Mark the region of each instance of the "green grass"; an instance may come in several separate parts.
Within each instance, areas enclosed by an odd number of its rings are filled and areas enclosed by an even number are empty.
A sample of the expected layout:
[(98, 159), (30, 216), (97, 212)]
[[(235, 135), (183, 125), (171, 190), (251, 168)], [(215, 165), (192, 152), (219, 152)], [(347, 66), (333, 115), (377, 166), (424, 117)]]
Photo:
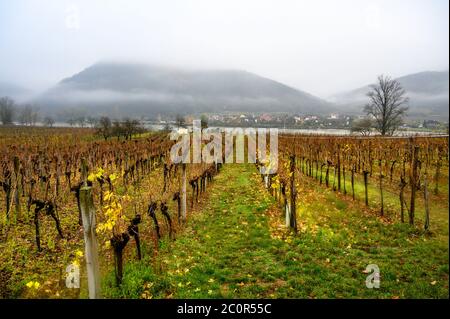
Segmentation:
[[(123, 284), (119, 287), (114, 286), (113, 274), (108, 274), (103, 283), (103, 293), (104, 297), (127, 298), (448, 298), (448, 233), (442, 233), (440, 227), (432, 234), (425, 234), (417, 228), (380, 218), (372, 211), (365, 208), (363, 204), (318, 185), (315, 181), (307, 179), (300, 186), (298, 200), (298, 214), (299, 234), (293, 235), (285, 229), (282, 210), (264, 188), (255, 168), (251, 165), (230, 164), (225, 166), (209, 189), (209, 198), (199, 211), (189, 215), (188, 225), (178, 236), (176, 241), (163, 240), (156, 258), (146, 257), (141, 261), (126, 261)], [(368, 264), (377, 264), (381, 272), (381, 285), (379, 289), (368, 289), (365, 285), (365, 269)]]
[[(429, 181), (429, 197), (431, 230), (434, 234), (448, 237), (448, 177), (445, 173), (445, 169), (443, 167), (439, 184), (439, 195), (434, 195), (433, 190), (435, 185), (433, 180)], [(400, 210), (399, 191), (398, 187), (393, 186), (394, 180), (391, 184), (388, 177), (383, 180), (383, 195), (385, 216), (397, 222), (400, 221)], [(368, 195), (369, 207), (375, 211), (380, 211), (381, 201), (377, 173), (374, 173), (373, 177), (369, 177), (368, 190)], [(416, 225), (419, 229), (423, 227), (425, 212), (425, 208), (422, 191), (416, 193), (416, 208), (415, 217)], [(360, 174), (355, 174), (354, 187), (356, 200), (363, 204), (365, 200), (365, 190), (363, 178)], [(350, 199), (352, 195), (351, 182), (351, 173), (347, 171), (346, 174), (345, 186), (347, 191), (347, 195), (346, 199)], [(334, 176), (334, 168), (330, 168), (329, 183), (330, 190), (334, 185), (337, 189), (337, 177)], [(409, 187), (406, 187), (404, 196), (408, 206), (409, 205), (410, 193)], [(344, 179), (342, 175), (341, 180), (341, 194), (344, 194)], [(301, 180), (306, 179), (312, 182), (312, 178), (301, 174)], [(405, 222), (408, 222), (408, 213), (406, 207), (404, 213)], [(322, 188), (325, 189), (325, 169), (323, 172), (323, 181)], [(313, 168), (313, 177), (317, 173)], [(320, 169), (318, 175), (320, 180)]]

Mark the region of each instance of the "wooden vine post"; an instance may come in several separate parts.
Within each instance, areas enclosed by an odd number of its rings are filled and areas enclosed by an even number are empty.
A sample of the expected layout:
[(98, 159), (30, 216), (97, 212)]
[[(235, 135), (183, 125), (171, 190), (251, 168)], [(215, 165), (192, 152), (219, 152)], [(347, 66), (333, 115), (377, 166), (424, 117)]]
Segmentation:
[(14, 201), (15, 207), (15, 216), (16, 220), (19, 220), (21, 216), (20, 217), (21, 212), (20, 201), (20, 196), (21, 192), (19, 179), (20, 163), (19, 159), (16, 155), (14, 158), (14, 167), (15, 187)]
[(429, 231), (430, 223), (430, 212), (429, 201), (428, 180), (428, 172), (429, 160), (425, 161), (425, 166), (423, 180), (423, 192), (424, 198), (425, 212), (425, 216), (424, 227), (425, 231)]
[(363, 172), (364, 179), (365, 195), (365, 205), (368, 206), (369, 206), (368, 195), (368, 176), (370, 172), (365, 170)]
[(341, 191), (341, 161), (340, 148), (338, 143), (337, 156), (337, 165), (338, 183), (338, 191)]
[(429, 231), (430, 223), (430, 217), (429, 200), (428, 187), (428, 183), (427, 178), (428, 180), (427, 171), (425, 171), (424, 176), (424, 194), (425, 214), (425, 218), (424, 227), (425, 231)]
[(186, 222), (187, 212), (187, 199), (186, 186), (187, 182), (186, 165), (184, 162), (182, 165), (182, 177), (181, 196), (181, 217), (182, 223), (185, 223)]
[[(83, 185), (80, 190), (80, 205), (84, 235), (85, 245), (86, 266), (88, 277), (89, 299), (98, 299), (101, 297), (100, 290), (100, 277), (98, 255), (98, 246), (95, 228), (96, 227), (95, 210), (92, 192), (92, 187), (87, 186), (86, 179), (83, 180)], [(82, 167), (82, 177), (86, 178), (87, 174), (87, 168), (85, 160), (83, 158)]]
[(401, 222), (404, 223), (404, 213), (405, 203), (404, 194), (404, 190), (407, 185), (406, 180), (405, 182), (405, 178), (403, 175), (399, 178), (401, 178), (400, 185), (400, 193), (399, 195), (401, 212)]
[(411, 145), (412, 152), (411, 155), (411, 162), (410, 177), (411, 195), (410, 204), (409, 217), (409, 221), (410, 225), (414, 225), (415, 205), (415, 199), (417, 187), (417, 176), (418, 164), (419, 146), (415, 145)]
[(355, 164), (352, 168), (351, 173), (351, 179), (352, 195), (352, 199), (355, 200), (355, 195), (354, 180), (354, 176), (356, 168), (356, 166)]
[(380, 158), (378, 162), (379, 166), (379, 181), (380, 199), (380, 206), (381, 204), (380, 212), (381, 216), (384, 216), (384, 206), (383, 187), (383, 179), (384, 177), (382, 169), (382, 159)]
[(442, 152), (441, 147), (438, 147), (438, 152), (436, 164), (436, 169), (434, 178), (435, 182), (434, 194), (437, 195), (438, 195), (439, 189), (438, 183), (439, 185), (440, 170), (442, 163)]
[(296, 212), (296, 199), (295, 178), (295, 155), (290, 156), (290, 219), (290, 228), (293, 229), (295, 233), (297, 233)]

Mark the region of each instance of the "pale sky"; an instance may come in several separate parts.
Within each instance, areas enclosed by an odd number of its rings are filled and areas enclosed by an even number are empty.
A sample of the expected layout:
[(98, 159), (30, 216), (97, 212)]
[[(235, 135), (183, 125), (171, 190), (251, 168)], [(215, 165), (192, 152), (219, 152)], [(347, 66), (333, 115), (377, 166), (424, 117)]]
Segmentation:
[(162, 1), (112, 0), (13, 0), (0, 0), (0, 80), (17, 84), (36, 90), (44, 89), (98, 61), (107, 60), (132, 61), (196, 68), (243, 69), (322, 97), (338, 92), (356, 88), (372, 82), (382, 73), (395, 77), (427, 70), (448, 70), (449, 52), (449, 0), (331, 0), (298, 1), (278, 0), (166, 0)]

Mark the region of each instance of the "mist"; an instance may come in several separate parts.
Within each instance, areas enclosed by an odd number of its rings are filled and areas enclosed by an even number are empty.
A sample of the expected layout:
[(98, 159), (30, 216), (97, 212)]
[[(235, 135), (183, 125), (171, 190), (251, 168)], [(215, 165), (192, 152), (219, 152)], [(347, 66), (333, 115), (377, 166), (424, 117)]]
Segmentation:
[(336, 93), (372, 83), (381, 72), (395, 77), (426, 70), (448, 70), (449, 48), (449, 1), (391, 0), (362, 1), (358, 0), (278, 1), (251, 0), (247, 1), (180, 1), (74, 1), (28, 0), (8, 1), (0, 0), (0, 81), (16, 84), (35, 91), (41, 91), (99, 61), (110, 60), (147, 63), (197, 69), (241, 69), (266, 77), (324, 98)]

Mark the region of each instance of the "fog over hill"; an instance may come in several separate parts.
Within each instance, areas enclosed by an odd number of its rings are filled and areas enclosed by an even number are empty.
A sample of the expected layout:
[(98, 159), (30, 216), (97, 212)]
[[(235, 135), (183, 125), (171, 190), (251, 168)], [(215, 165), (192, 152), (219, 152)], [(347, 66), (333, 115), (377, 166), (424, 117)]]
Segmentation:
[[(326, 100), (267, 78), (241, 70), (197, 70), (146, 64), (113, 62), (101, 62), (93, 65), (76, 74), (64, 79), (48, 90), (32, 97), (32, 92), (19, 86), (0, 82), (0, 96), (10, 96), (19, 103), (26, 102), (37, 105), (42, 114), (49, 114), (63, 119), (68, 112), (79, 112), (93, 116), (108, 115), (112, 117), (135, 116), (153, 117), (158, 114), (195, 114), (213, 112), (284, 112), (294, 114), (312, 114), (321, 115), (336, 112), (350, 114), (363, 114), (363, 107), (368, 101), (366, 94), (370, 89), (369, 85), (353, 90), (333, 95)], [(410, 100), (408, 116), (414, 118), (448, 120), (449, 114), (449, 71), (426, 71), (396, 78), (405, 89)]]
[(6, 96), (11, 98), (18, 102), (26, 101), (27, 100), (31, 98), (33, 93), (29, 90), (25, 88), (18, 85), (2, 81), (0, 81), (0, 97), (2, 97)]
[(153, 115), (157, 113), (190, 113), (236, 111), (261, 112), (327, 113), (334, 109), (332, 104), (305, 92), (293, 88), (278, 82), (242, 70), (190, 70), (172, 67), (166, 67), (140, 64), (109, 62), (103, 62), (92, 65), (79, 73), (63, 80), (54, 87), (37, 97), (36, 101), (44, 111), (58, 112), (68, 108), (81, 108), (92, 114), (111, 114), (115, 116), (130, 115), (138, 116)]
[[(422, 72), (404, 76), (397, 78), (405, 90), (409, 99), (409, 116), (413, 117), (436, 118), (449, 117), (449, 70), (445, 71), (432, 71)], [(337, 104), (339, 109), (357, 113), (361, 112), (362, 108), (368, 100), (366, 94), (370, 89), (369, 85), (350, 91), (334, 95), (329, 100)]]

